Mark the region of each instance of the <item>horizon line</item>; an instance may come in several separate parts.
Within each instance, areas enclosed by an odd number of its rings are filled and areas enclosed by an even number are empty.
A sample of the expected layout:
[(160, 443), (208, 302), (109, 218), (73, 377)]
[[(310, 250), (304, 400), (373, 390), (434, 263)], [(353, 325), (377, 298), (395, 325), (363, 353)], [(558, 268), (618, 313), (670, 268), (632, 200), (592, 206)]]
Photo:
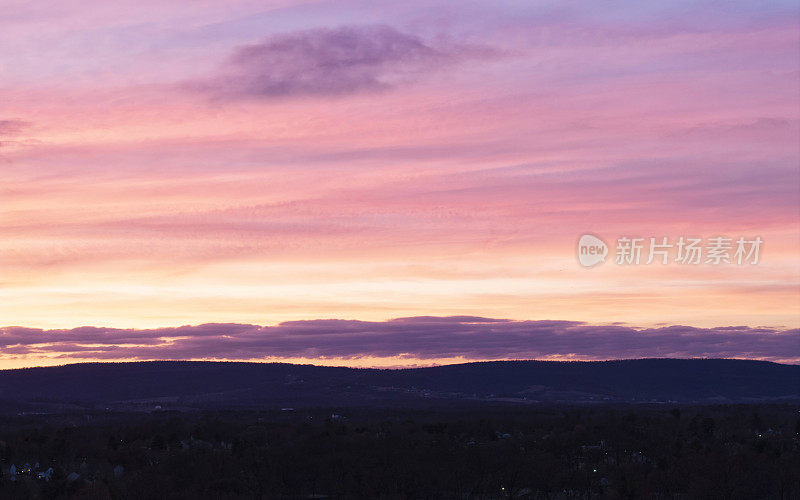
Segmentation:
[(309, 366), (321, 368), (341, 368), (355, 370), (387, 370), (391, 371), (410, 370), (489, 363), (504, 363), (527, 362), (550, 363), (575, 363), (579, 364), (642, 361), (737, 361), (775, 364), (785, 366), (800, 366), (800, 362), (783, 362), (752, 358), (728, 357), (643, 357), (639, 358), (576, 359), (547, 359), (525, 358), (491, 359), (425, 365), (389, 366), (362, 366), (330, 365), (310, 363), (296, 363), (280, 361), (205, 359), (155, 359), (112, 361), (101, 360), (68, 362), (63, 364), (45, 365), (35, 365), (10, 368), (0, 368), (0, 373), (21, 370), (56, 368), (83, 365), (112, 365), (158, 363), (176, 363), (235, 364)]

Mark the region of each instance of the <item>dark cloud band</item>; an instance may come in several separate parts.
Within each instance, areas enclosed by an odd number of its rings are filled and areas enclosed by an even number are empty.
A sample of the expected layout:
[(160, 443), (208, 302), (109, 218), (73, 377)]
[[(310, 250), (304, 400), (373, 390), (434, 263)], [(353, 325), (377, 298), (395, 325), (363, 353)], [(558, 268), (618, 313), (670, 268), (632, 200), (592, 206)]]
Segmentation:
[(759, 359), (800, 364), (800, 331), (740, 326), (712, 328), (698, 328), (677, 325), (654, 328), (638, 328), (621, 325), (592, 325), (571, 321), (518, 321), (467, 316), (439, 317), (424, 316), (377, 322), (329, 319), (285, 322), (273, 327), (244, 324), (212, 324), (140, 330), (85, 327), (63, 330), (47, 330), (17, 327), (0, 327), (0, 348), (5, 356), (44, 355), (80, 359), (214, 359), (393, 357), (423, 359), (458, 357), (473, 360), (565, 358), (586, 360), (655, 357), (710, 357)]

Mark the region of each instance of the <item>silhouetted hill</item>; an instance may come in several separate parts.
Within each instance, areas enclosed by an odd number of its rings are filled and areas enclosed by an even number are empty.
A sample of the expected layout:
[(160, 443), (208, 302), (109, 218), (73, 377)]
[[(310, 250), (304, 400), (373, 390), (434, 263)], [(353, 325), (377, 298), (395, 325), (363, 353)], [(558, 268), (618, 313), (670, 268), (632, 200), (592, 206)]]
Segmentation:
[(597, 362), (506, 361), (473, 363), (424, 368), (388, 370), (266, 363), (199, 362), (170, 361), (123, 363), (92, 363), (0, 371), (0, 400), (7, 402), (34, 402), (45, 405), (76, 404), (132, 409), (152, 409), (156, 404), (164, 408), (199, 407), (277, 407), (431, 405), (459, 401), (523, 403), (541, 402), (738, 402), (778, 400), (800, 400), (800, 366), (757, 361), (713, 359), (643, 359)]

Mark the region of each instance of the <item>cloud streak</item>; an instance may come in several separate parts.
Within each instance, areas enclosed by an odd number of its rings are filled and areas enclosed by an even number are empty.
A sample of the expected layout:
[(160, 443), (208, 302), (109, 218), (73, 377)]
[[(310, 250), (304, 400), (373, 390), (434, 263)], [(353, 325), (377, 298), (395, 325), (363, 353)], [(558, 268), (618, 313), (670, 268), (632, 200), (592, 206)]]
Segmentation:
[(473, 360), (517, 359), (565, 359), (588, 360), (652, 357), (689, 357), (745, 358), (794, 363), (800, 363), (796, 348), (800, 343), (800, 329), (786, 330), (740, 326), (704, 328), (676, 325), (653, 328), (639, 328), (623, 325), (592, 325), (581, 322), (549, 320), (521, 321), (465, 316), (438, 317), (420, 316), (381, 321), (321, 320), (290, 321), (273, 326), (223, 323), (152, 329), (124, 329), (83, 327), (66, 330), (47, 330), (17, 327), (0, 328), (1, 352), (7, 356), (56, 356), (62, 359), (263, 359), (298, 358), (323, 359), (396, 358), (400, 364), (406, 359), (433, 361), (446, 358)]
[(8, 141), (8, 137), (15, 137), (24, 133), (31, 125), (31, 123), (23, 120), (13, 119), (6, 119), (4, 120), (0, 120), (0, 147), (7, 146), (8, 144), (12, 144), (16, 141)]
[(14, 136), (20, 134), (31, 125), (29, 122), (23, 120), (11, 119), (5, 120), (0, 120), (0, 136)]

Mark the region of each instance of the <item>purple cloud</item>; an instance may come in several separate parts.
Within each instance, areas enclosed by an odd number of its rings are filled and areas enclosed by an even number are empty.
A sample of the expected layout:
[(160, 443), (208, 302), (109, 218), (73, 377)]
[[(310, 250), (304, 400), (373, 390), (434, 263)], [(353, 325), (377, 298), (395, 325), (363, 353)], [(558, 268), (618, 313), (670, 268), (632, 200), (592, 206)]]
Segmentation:
[(243, 324), (211, 324), (142, 330), (82, 327), (69, 330), (47, 330), (17, 327), (0, 327), (0, 345), (5, 355), (53, 354), (69, 359), (253, 359), (273, 357), (348, 358), (353, 359), (366, 356), (429, 359), (460, 357), (473, 360), (565, 358), (587, 360), (656, 357), (688, 358), (693, 357), (744, 358), (793, 363), (800, 363), (800, 329), (784, 330), (762, 327), (735, 326), (712, 328), (699, 328), (677, 325), (654, 328), (638, 328), (622, 325), (592, 325), (571, 321), (516, 321), (466, 316), (438, 317), (425, 316), (374, 322), (350, 320), (317, 320), (285, 322), (273, 327)]
[(411, 78), (416, 74), (430, 71), (469, 58), (493, 55), (494, 51), (485, 47), (463, 46), (433, 47), (415, 36), (403, 33), (384, 25), (346, 26), (333, 29), (317, 29), (272, 36), (263, 42), (237, 48), (229, 58), (220, 75), (206, 81), (190, 83), (189, 88), (209, 93), (218, 98), (239, 98), (244, 97), (267, 98), (304, 95), (342, 95), (362, 91), (372, 91), (386, 89)]

